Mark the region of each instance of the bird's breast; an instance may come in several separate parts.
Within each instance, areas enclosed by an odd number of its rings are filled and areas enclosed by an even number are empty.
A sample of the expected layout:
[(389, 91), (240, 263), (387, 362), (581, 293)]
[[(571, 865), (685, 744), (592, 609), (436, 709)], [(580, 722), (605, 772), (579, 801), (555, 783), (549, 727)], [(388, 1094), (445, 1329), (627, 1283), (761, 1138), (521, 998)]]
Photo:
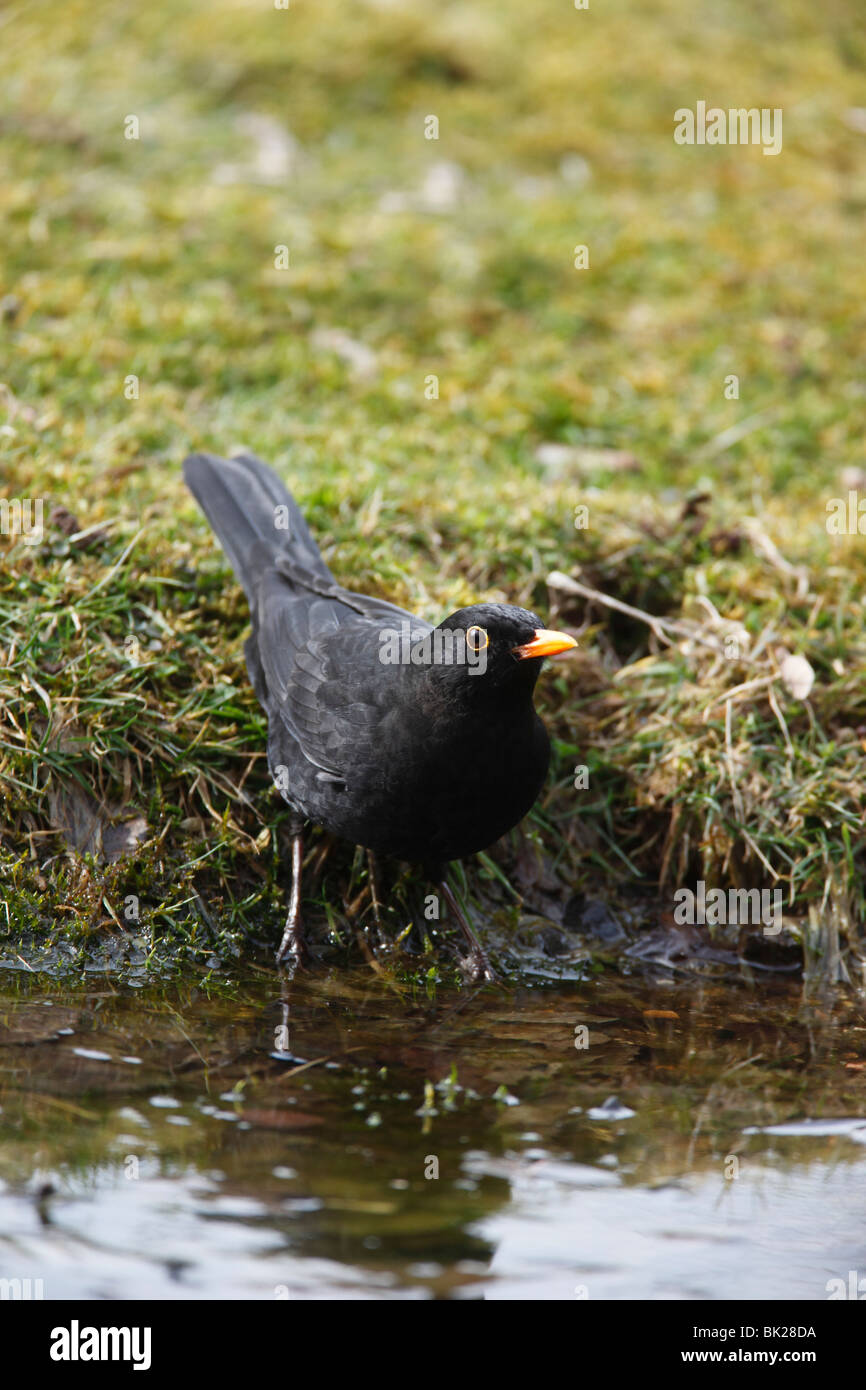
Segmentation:
[(369, 761), (376, 772), (367, 779), (360, 800), (363, 810), (354, 827), (354, 838), (381, 853), (414, 861), (461, 858), (487, 847), (518, 823), (533, 805), (545, 780), (549, 758), (549, 743), (545, 729), (531, 708), (528, 717), (509, 723), (453, 720), (445, 727), (440, 721), (416, 722), (409, 740), (392, 736)]

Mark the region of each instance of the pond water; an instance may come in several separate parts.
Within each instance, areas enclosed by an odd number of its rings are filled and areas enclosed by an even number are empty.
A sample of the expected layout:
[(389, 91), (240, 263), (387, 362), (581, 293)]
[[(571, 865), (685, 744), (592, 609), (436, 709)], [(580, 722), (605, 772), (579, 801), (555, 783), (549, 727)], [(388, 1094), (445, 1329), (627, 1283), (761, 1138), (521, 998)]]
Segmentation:
[(532, 987), (413, 992), (366, 968), (312, 971), (287, 984), (270, 969), (249, 964), (233, 975), (231, 994), (197, 986), (134, 989), (105, 979), (70, 990), (39, 974), (0, 975), (0, 1278), (41, 1280), (45, 1298), (283, 1298), (824, 1299), (866, 1275), (866, 1025), (853, 1000), (804, 1004), (799, 983), (760, 979), (743, 982), (663, 979), (606, 971), (593, 980)]

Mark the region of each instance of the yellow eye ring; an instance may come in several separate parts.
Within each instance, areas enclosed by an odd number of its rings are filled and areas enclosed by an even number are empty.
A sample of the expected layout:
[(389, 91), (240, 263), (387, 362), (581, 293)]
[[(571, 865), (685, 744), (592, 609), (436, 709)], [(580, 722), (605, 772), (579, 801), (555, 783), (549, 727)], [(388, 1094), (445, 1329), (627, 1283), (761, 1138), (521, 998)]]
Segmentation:
[[(467, 643), (472, 651), (476, 653), (486, 649), (489, 644), (489, 637), (486, 631), (479, 626), (473, 625), (468, 628), (466, 632)], [(474, 636), (474, 641), (470, 639)]]

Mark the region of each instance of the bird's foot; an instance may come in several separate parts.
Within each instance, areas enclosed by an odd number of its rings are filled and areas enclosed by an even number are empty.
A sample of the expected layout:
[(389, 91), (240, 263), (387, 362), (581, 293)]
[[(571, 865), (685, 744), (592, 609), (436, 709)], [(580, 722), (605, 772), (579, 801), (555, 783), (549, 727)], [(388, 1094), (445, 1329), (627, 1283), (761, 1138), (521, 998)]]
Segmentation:
[(498, 982), (498, 976), (491, 964), (486, 952), (480, 946), (471, 949), (468, 954), (458, 956), (458, 966), (469, 984), (494, 983)]
[(308, 960), (307, 952), (296, 944), (291, 944), (287, 947), (280, 949), (276, 956), (276, 962), (278, 967), (294, 977), (296, 973), (304, 970)]
[(309, 959), (308, 954), (303, 938), (300, 919), (290, 914), (276, 956), (277, 965), (290, 970), (294, 973), (305, 966)]
[(458, 957), (461, 970), (470, 983), (494, 983), (498, 978), (481, 943), (469, 923), (453, 891), (445, 878), (440, 881), (440, 889), (454, 916), (468, 946), (467, 955)]
[(363, 927), (363, 934), (369, 950), (375, 958), (387, 953), (391, 945), (387, 937), (375, 926), (365, 923)]

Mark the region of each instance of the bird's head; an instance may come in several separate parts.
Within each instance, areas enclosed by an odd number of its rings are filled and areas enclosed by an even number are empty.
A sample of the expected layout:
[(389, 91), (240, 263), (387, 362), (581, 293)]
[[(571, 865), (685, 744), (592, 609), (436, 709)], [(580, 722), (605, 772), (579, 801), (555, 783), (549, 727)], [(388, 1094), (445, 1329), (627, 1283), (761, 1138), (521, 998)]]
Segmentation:
[(521, 608), (496, 604), (479, 604), (459, 610), (449, 616), (423, 640), (428, 644), (424, 653), (436, 674), (434, 678), (451, 686), (458, 685), (469, 694), (481, 697), (494, 691), (532, 692), (544, 658), (576, 648), (578, 643), (566, 634), (545, 629), (538, 615)]

